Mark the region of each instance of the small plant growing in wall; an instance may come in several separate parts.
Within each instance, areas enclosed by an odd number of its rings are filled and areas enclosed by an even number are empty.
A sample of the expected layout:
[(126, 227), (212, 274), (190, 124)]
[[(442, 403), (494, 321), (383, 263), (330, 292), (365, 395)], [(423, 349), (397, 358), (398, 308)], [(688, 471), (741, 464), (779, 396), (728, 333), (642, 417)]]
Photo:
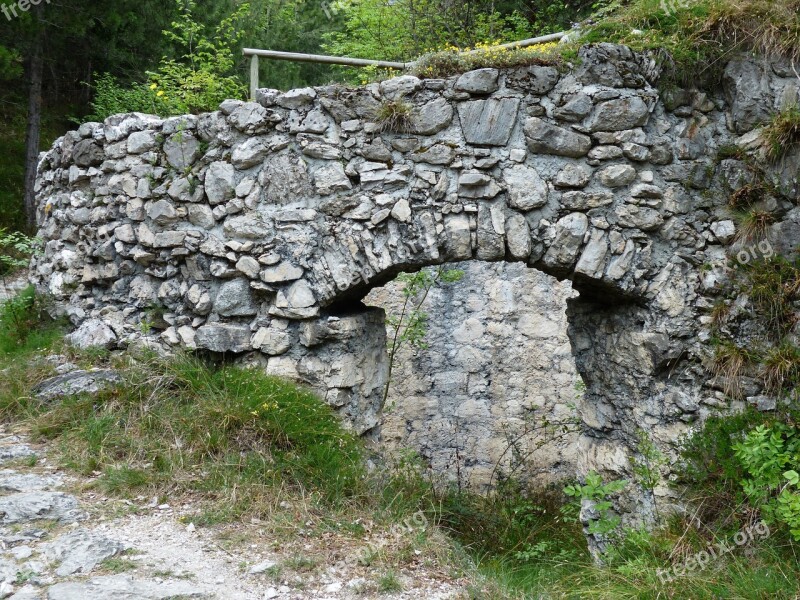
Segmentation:
[(412, 129), (412, 105), (398, 98), (397, 100), (384, 101), (377, 109), (374, 118), (381, 131), (397, 133), (409, 133)]
[(762, 135), (766, 144), (766, 153), (769, 160), (778, 161), (800, 145), (800, 106), (795, 104), (784, 109), (774, 115), (769, 123), (764, 127)]
[(465, 273), (461, 270), (445, 268), (441, 266), (432, 270), (425, 269), (412, 274), (401, 273), (396, 280), (403, 285), (402, 289), (404, 300), (399, 315), (387, 315), (387, 325), (393, 330), (389, 344), (389, 371), (383, 397), (384, 405), (388, 396), (395, 359), (400, 348), (407, 344), (416, 348), (425, 349), (427, 345), (425, 338), (427, 331), (427, 314), (421, 309), (433, 287), (453, 283), (462, 279)]
[(636, 483), (652, 497), (657, 517), (658, 517), (658, 509), (655, 498), (655, 488), (661, 479), (661, 467), (667, 463), (666, 459), (653, 442), (645, 430), (639, 430), (637, 434), (638, 441), (636, 450), (637, 456), (632, 462)]

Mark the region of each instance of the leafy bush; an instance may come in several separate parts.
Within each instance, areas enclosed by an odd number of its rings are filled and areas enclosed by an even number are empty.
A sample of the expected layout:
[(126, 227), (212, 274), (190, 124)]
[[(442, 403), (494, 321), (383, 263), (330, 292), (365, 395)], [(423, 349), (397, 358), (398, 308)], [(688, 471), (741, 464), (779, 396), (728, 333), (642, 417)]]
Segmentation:
[(800, 431), (796, 426), (779, 422), (769, 425), (760, 425), (751, 430), (742, 441), (734, 444), (734, 452), (749, 476), (742, 481), (742, 487), (752, 505), (760, 510), (768, 522), (786, 524), (795, 540), (800, 541), (800, 456)]
[(36, 250), (39, 243), (39, 239), (30, 237), (20, 232), (13, 232), (7, 233), (5, 229), (0, 228), (0, 276), (22, 269), (28, 266), (31, 257)]
[(85, 117), (90, 120), (102, 121), (109, 115), (131, 112), (139, 112), (164, 116), (183, 114), (183, 107), (174, 99), (164, 94), (158, 95), (157, 84), (137, 83), (123, 85), (109, 73), (100, 75), (95, 75), (94, 90), (94, 98), (92, 102), (92, 114)]
[(47, 346), (55, 339), (61, 335), (61, 323), (52, 320), (47, 313), (47, 304), (46, 299), (36, 293), (34, 286), (29, 286), (23, 290), (15, 297), (0, 304), (0, 355), (26, 352), (30, 350)]
[(179, 17), (164, 34), (175, 49), (176, 57), (164, 57), (156, 71), (147, 73), (149, 81), (123, 85), (108, 73), (97, 77), (91, 115), (86, 118), (101, 121), (112, 114), (138, 111), (166, 116), (215, 110), (224, 99), (244, 97), (245, 87), (235, 73), (236, 56), (235, 49), (243, 33), (236, 27), (249, 10), (249, 4), (242, 4), (232, 15), (221, 21), (212, 34), (208, 34), (205, 26), (197, 22), (194, 16), (196, 0), (178, 1)]
[(586, 475), (584, 485), (576, 484), (567, 486), (563, 492), (568, 496), (573, 497), (578, 504), (585, 500), (591, 501), (598, 516), (590, 522), (588, 529), (590, 534), (608, 535), (619, 527), (621, 518), (613, 514), (611, 497), (625, 488), (629, 482), (625, 480), (617, 480), (605, 483), (597, 472), (592, 471)]

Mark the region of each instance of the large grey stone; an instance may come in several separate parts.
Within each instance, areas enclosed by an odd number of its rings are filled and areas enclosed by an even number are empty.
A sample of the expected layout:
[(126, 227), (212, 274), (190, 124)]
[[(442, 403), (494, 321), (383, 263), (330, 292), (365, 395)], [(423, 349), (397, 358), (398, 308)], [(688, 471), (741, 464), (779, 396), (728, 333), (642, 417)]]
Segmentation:
[(86, 581), (64, 582), (53, 585), (47, 591), (47, 600), (151, 600), (206, 599), (211, 600), (211, 595), (197, 590), (197, 586), (186, 581), (173, 581), (169, 580), (160, 582), (153, 580), (138, 579), (124, 575), (112, 575), (92, 578)]
[(524, 216), (517, 214), (511, 214), (506, 218), (505, 227), (506, 240), (510, 256), (517, 260), (527, 260), (531, 253), (532, 247), (530, 228)]
[(462, 103), (458, 105), (459, 116), (466, 141), (471, 144), (481, 145), (500, 146), (507, 144), (516, 121), (519, 108), (519, 100), (514, 98), (477, 100)]
[(314, 292), (306, 280), (299, 280), (290, 286), (287, 291), (281, 290), (278, 294), (276, 300), (275, 305), (280, 308), (299, 309), (312, 307), (316, 303)]
[(603, 184), (609, 187), (618, 187), (628, 185), (634, 182), (636, 178), (636, 170), (631, 166), (626, 164), (610, 165), (599, 172), (598, 176)]
[(737, 57), (726, 65), (723, 78), (723, 88), (728, 101), (731, 107), (731, 118), (735, 131), (740, 134), (749, 132), (755, 127), (769, 119), (773, 111), (773, 95), (770, 84), (770, 78), (768, 72), (769, 66), (762, 61), (746, 57)]
[(79, 507), (79, 503), (75, 497), (61, 492), (39, 491), (31, 491), (0, 497), (0, 523), (4, 525), (27, 523), (40, 520), (53, 521), (64, 523), (72, 523), (84, 519), (86, 515)]
[(410, 121), (410, 128), (412, 133), (420, 135), (431, 135), (439, 132), (449, 126), (452, 121), (454, 112), (452, 105), (445, 98), (439, 98), (431, 102), (427, 103), (417, 109), (412, 113)]
[(592, 113), (587, 119), (585, 125), (587, 129), (594, 132), (599, 131), (619, 131), (631, 129), (644, 125), (647, 121), (649, 116), (649, 106), (639, 95), (622, 98), (609, 100), (596, 105)]
[(54, 573), (59, 577), (64, 577), (78, 573), (88, 573), (103, 561), (117, 555), (125, 549), (122, 543), (108, 538), (98, 533), (84, 529), (80, 529), (62, 535), (53, 541), (46, 544), (42, 547), (43, 554), (47, 561), (59, 564)]
[(292, 281), (299, 279), (303, 274), (303, 269), (288, 262), (282, 262), (275, 266), (268, 267), (262, 270), (260, 274), (261, 280), (267, 283), (280, 283)]
[(515, 164), (503, 169), (503, 177), (509, 196), (509, 205), (525, 212), (545, 205), (548, 198), (548, 187), (535, 168), (520, 164)]
[(477, 94), (490, 94), (498, 89), (499, 70), (492, 68), (483, 68), (465, 73), (456, 80), (455, 87), (456, 90)]
[(77, 370), (63, 375), (59, 375), (45, 380), (35, 386), (31, 391), (38, 400), (50, 401), (68, 396), (83, 394), (95, 395), (102, 391), (121, 383), (122, 379), (116, 371), (108, 369), (95, 369), (91, 370)]
[(218, 161), (210, 164), (206, 172), (204, 184), (206, 193), (212, 205), (220, 204), (232, 198), (234, 194), (235, 183), (235, 172), (234, 167), (230, 163)]
[(250, 344), (251, 336), (251, 332), (249, 328), (245, 326), (222, 324), (211, 324), (200, 327), (197, 332), (196, 339), (197, 348), (207, 349), (216, 352), (244, 352), (252, 349)]
[(269, 148), (261, 138), (251, 137), (235, 145), (232, 150), (231, 160), (233, 165), (239, 169), (248, 169), (262, 162), (269, 152)]
[(185, 131), (180, 131), (167, 138), (163, 148), (168, 164), (177, 170), (182, 171), (193, 164), (200, 155), (200, 143), (192, 133)]
[(161, 199), (149, 205), (146, 212), (148, 217), (160, 226), (166, 226), (178, 221), (178, 215), (174, 205), (168, 200)]
[(582, 213), (572, 213), (560, 219), (555, 226), (555, 237), (543, 259), (544, 263), (552, 268), (561, 270), (571, 268), (577, 258), (580, 249), (583, 243), (583, 239), (588, 227), (588, 220), (586, 215)]
[(84, 349), (94, 347), (102, 347), (109, 348), (115, 345), (117, 341), (117, 337), (113, 330), (101, 320), (97, 319), (88, 319), (82, 323), (80, 327), (72, 333), (65, 336), (66, 341), (77, 348)]
[(346, 174), (341, 164), (337, 163), (330, 163), (314, 172), (314, 184), (317, 191), (321, 196), (329, 195), (335, 192), (351, 190), (352, 184)]
[(101, 146), (96, 142), (92, 140), (81, 140), (73, 147), (73, 160), (77, 166), (86, 167), (99, 165), (105, 159), (105, 154)]
[(230, 115), (228, 119), (233, 126), (240, 131), (251, 134), (262, 130), (268, 125), (266, 109), (259, 104), (254, 102), (246, 102), (234, 110)]
[(227, 282), (222, 285), (219, 290), (214, 301), (214, 309), (217, 314), (228, 317), (245, 316), (251, 316), (256, 314), (258, 310), (257, 306), (254, 301), (250, 285), (249, 280), (243, 278), (239, 278)]
[(0, 471), (0, 491), (7, 493), (41, 491), (51, 491), (59, 487), (63, 484), (62, 477), (55, 475), (40, 475), (33, 473), (22, 473), (9, 469), (4, 469)]
[(584, 156), (588, 153), (592, 145), (589, 137), (551, 124), (537, 117), (531, 117), (526, 120), (524, 131), (528, 147), (532, 152), (558, 155), (576, 158)]

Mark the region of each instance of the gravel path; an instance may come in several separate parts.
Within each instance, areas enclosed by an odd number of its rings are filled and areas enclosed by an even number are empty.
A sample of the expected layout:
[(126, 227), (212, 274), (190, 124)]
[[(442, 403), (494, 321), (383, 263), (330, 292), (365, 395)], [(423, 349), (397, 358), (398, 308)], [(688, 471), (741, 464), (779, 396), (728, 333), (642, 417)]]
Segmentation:
[(0, 598), (19, 600), (158, 600), (192, 598), (228, 600), (259, 600), (276, 598), (280, 600), (352, 600), (368, 598), (444, 600), (464, 597), (459, 585), (420, 568), (403, 578), (403, 592), (380, 593), (364, 583), (363, 568), (324, 564), (307, 578), (289, 577), (284, 581), (274, 572), (288, 557), (269, 550), (269, 543), (251, 543), (257, 536), (242, 536), (249, 541), (223, 549), (214, 528), (198, 528), (181, 516), (191, 514), (191, 505), (174, 506), (143, 500), (138, 503), (105, 498), (96, 493), (80, 491), (86, 481), (62, 473), (47, 460), (47, 448), (32, 445), (24, 436), (0, 431)]

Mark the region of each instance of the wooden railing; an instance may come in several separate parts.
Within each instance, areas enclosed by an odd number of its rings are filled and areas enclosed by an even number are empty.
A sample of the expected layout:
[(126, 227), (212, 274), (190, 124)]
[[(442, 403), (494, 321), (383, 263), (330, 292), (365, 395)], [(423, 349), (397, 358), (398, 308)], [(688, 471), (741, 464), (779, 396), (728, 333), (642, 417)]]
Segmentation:
[[(268, 50), (245, 48), (243, 52), (244, 56), (251, 58), (250, 67), (250, 98), (254, 101), (256, 92), (259, 86), (259, 58), (299, 62), (308, 62), (360, 67), (374, 66), (384, 68), (400, 70), (410, 69), (416, 63), (412, 62), (396, 62), (332, 56), (297, 53)], [(569, 32), (561, 32), (500, 45), (499, 47), (511, 49), (521, 48), (563, 39)], [(469, 53), (480, 52), (474, 50)]]

